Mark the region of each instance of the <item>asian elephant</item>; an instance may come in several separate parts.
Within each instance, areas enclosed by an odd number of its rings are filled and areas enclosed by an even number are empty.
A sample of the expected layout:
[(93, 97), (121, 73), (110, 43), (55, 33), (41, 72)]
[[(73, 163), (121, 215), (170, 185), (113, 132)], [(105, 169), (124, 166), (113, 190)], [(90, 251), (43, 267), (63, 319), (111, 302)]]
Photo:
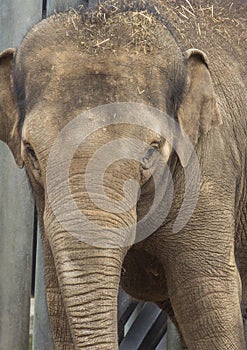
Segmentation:
[[(246, 1), (170, 0), (130, 1), (106, 0), (93, 7), (82, 7), (52, 16), (36, 25), (28, 33), (18, 49), (7, 49), (0, 55), (0, 139), (9, 145), (19, 167), (25, 166), (35, 198), (41, 228), (44, 251), (47, 298), (55, 349), (117, 349), (117, 299), (119, 284), (135, 298), (155, 302), (170, 315), (181, 333), (185, 348), (192, 350), (245, 350), (243, 323), (247, 306), (247, 248), (246, 171), (247, 167), (246, 70)], [(157, 196), (161, 196), (159, 204), (152, 212)], [(139, 225), (148, 214), (150, 221)]]

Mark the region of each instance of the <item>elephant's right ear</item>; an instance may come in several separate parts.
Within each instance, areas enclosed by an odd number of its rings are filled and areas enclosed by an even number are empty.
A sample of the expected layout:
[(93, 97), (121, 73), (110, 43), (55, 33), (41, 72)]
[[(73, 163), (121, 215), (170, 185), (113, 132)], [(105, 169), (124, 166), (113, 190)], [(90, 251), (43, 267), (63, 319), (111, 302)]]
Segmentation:
[(15, 53), (15, 49), (8, 49), (0, 53), (0, 140), (4, 142), (8, 145), (12, 152), (16, 161), (17, 165), (21, 168), (23, 167), (23, 161), (21, 155), (21, 139), (18, 130), (18, 111), (15, 100), (13, 92), (12, 81), (12, 73), (13, 61)]

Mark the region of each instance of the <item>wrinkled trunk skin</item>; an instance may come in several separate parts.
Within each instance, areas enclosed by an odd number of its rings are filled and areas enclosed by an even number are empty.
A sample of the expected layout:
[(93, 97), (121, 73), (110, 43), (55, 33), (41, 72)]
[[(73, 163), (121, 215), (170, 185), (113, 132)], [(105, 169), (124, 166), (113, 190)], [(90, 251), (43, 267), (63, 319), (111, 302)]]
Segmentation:
[[(62, 349), (118, 349), (117, 334), (117, 299), (121, 267), (123, 258), (123, 249), (103, 249), (90, 246), (73, 238), (68, 232), (57, 230), (53, 228), (50, 241), (55, 261), (56, 271), (63, 301), (68, 319), (72, 337), (74, 343), (74, 347), (68, 344), (60, 344)], [(57, 324), (52, 327), (58, 331)], [(60, 317), (65, 316), (61, 313)]]
[[(89, 244), (83, 237), (89, 237), (96, 234), (97, 238), (101, 237), (101, 232), (90, 232), (90, 222), (95, 222), (105, 228), (110, 226), (109, 233), (110, 240), (117, 242), (120, 237), (114, 237), (115, 231), (111, 231), (111, 227), (117, 227), (128, 224), (134, 224), (136, 219), (135, 214), (136, 210), (119, 216), (105, 211), (95, 206), (89, 198), (87, 192), (83, 191), (84, 183), (79, 190), (77, 185), (81, 174), (72, 174), (71, 190), (72, 196), (80, 210), (86, 215), (85, 224), (81, 223), (82, 240), (76, 237), (64, 227), (55, 215), (47, 198), (43, 216), (45, 236), (48, 240), (53, 256), (55, 268), (52, 272), (57, 271), (53, 282), (47, 275), (47, 281), (51, 281), (47, 286), (47, 295), (51, 302), (48, 301), (51, 324), (56, 350), (65, 349), (99, 349), (114, 350), (118, 349), (117, 322), (117, 300), (122, 263), (127, 250), (121, 243), (113, 246), (109, 245), (100, 245), (96, 238), (95, 246)], [(54, 306), (51, 301), (58, 304), (59, 310), (54, 310)], [(58, 279), (59, 291), (53, 287)], [(46, 272), (51, 274), (51, 266), (47, 266)], [(46, 263), (51, 264), (51, 259), (46, 259)], [(106, 195), (106, 204), (109, 199)], [(122, 230), (128, 235), (128, 231)], [(64, 330), (64, 334), (58, 334)], [(115, 188), (111, 192), (112, 196)], [(68, 215), (68, 220), (72, 217)]]
[(39, 223), (41, 234), (44, 255), (45, 269), (45, 275), (46, 297), (50, 323), (53, 337), (53, 344), (55, 350), (74, 350), (73, 342), (67, 316), (65, 309), (62, 295), (58, 280), (55, 263), (52, 250), (46, 232), (43, 219), (44, 215), (44, 200), (42, 196), (42, 192), (40, 192), (41, 195), (36, 196), (36, 205), (39, 219)]
[(73, 340), (72, 339), (67, 317), (59, 285), (55, 267), (54, 260), (49, 243), (43, 234), (42, 239), (43, 243), (45, 263), (45, 275), (46, 293), (46, 297), (50, 322), (53, 334), (54, 349), (59, 350), (65, 349), (68, 350), (74, 350)]

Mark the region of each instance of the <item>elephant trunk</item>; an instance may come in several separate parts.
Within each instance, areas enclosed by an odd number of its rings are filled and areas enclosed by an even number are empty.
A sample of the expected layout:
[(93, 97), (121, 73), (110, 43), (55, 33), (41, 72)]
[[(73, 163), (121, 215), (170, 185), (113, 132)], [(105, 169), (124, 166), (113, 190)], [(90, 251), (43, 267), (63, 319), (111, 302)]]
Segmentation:
[(117, 300), (121, 269), (125, 248), (97, 248), (80, 241), (64, 231), (53, 231), (50, 241), (55, 260), (56, 270), (64, 304), (69, 323), (74, 344), (76, 349), (96, 349), (100, 348), (109, 350), (118, 349), (117, 336)]
[[(58, 278), (74, 344), (76, 349), (105, 349), (109, 350), (118, 349), (117, 324), (117, 299), (122, 263), (127, 250), (127, 246), (131, 244), (135, 236), (136, 210), (135, 206), (127, 210), (120, 197), (122, 184), (120, 180), (116, 189), (104, 188), (105, 194), (103, 199), (97, 188), (97, 183), (94, 187), (95, 191), (89, 194), (84, 185), (78, 187), (79, 179), (75, 174), (71, 179), (71, 195), (74, 204), (71, 209), (71, 200), (66, 200), (67, 192), (58, 187), (53, 186), (54, 197), (48, 196), (46, 201), (47, 205), (44, 214), (44, 227), (53, 252)], [(138, 193), (130, 192), (133, 198), (137, 198)], [(116, 205), (115, 213), (111, 206), (113, 201)], [(106, 211), (107, 206), (112, 210)], [(118, 198), (115, 203), (113, 197)]]

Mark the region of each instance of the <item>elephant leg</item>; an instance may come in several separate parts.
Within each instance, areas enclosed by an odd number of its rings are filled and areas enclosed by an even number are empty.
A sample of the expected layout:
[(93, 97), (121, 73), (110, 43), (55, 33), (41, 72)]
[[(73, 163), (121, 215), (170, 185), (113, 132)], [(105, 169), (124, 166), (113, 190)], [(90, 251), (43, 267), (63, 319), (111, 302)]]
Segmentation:
[[(198, 242), (193, 241), (193, 233), (185, 235), (190, 238), (190, 242), (185, 242), (186, 238), (184, 237), (183, 243), (177, 239), (176, 242), (176, 250), (179, 254), (175, 253), (169, 246), (169, 255), (173, 253), (173, 258), (177, 255), (177, 261), (169, 265), (167, 272), (167, 276), (168, 290), (172, 306), (182, 334), (187, 345), (190, 350), (207, 350), (212, 349), (219, 350), (223, 349), (234, 350), (245, 350), (245, 344), (243, 326), (240, 303), (240, 289), (238, 271), (235, 265), (234, 252), (229, 250), (234, 248), (232, 243), (221, 246), (219, 241), (213, 246), (203, 246), (202, 242)], [(223, 258), (225, 253), (227, 257)]]
[(241, 280), (242, 288), (242, 312), (245, 329), (246, 347), (247, 349), (247, 239), (246, 235), (247, 229), (247, 223), (245, 223), (247, 215), (245, 213), (238, 221), (239, 224), (237, 229), (236, 236), (236, 259), (238, 267)]
[(175, 289), (171, 289), (171, 300), (181, 332), (189, 349), (193, 350), (220, 349), (245, 350), (243, 327), (238, 293), (237, 280), (232, 276), (224, 276), (228, 283), (222, 282), (221, 278), (202, 278), (195, 281), (194, 278), (189, 279)]
[(244, 325), (245, 332), (246, 346), (246, 350), (247, 348), (247, 265), (246, 261), (247, 253), (247, 249), (243, 249), (237, 258), (240, 276), (241, 277), (242, 289), (242, 313)]
[[(245, 341), (241, 308), (241, 286), (239, 274), (235, 258), (235, 197), (230, 195), (222, 194), (222, 188), (218, 188), (218, 183), (208, 183), (204, 180), (196, 207), (187, 224), (177, 233), (172, 233), (173, 221), (168, 224), (164, 233), (164, 241), (159, 254), (163, 256), (163, 262), (166, 273), (166, 277), (169, 296), (181, 332), (187, 347), (191, 350), (245, 350)], [(165, 254), (162, 248), (166, 247)], [(184, 208), (184, 216), (187, 208)]]
[(56, 272), (54, 260), (50, 246), (48, 240), (42, 234), (42, 239), (44, 252), (45, 264), (45, 273), (46, 295), (49, 316), (53, 335), (54, 346), (56, 350), (74, 350), (73, 342), (71, 336), (69, 325), (62, 298), (61, 292), (59, 286)]

